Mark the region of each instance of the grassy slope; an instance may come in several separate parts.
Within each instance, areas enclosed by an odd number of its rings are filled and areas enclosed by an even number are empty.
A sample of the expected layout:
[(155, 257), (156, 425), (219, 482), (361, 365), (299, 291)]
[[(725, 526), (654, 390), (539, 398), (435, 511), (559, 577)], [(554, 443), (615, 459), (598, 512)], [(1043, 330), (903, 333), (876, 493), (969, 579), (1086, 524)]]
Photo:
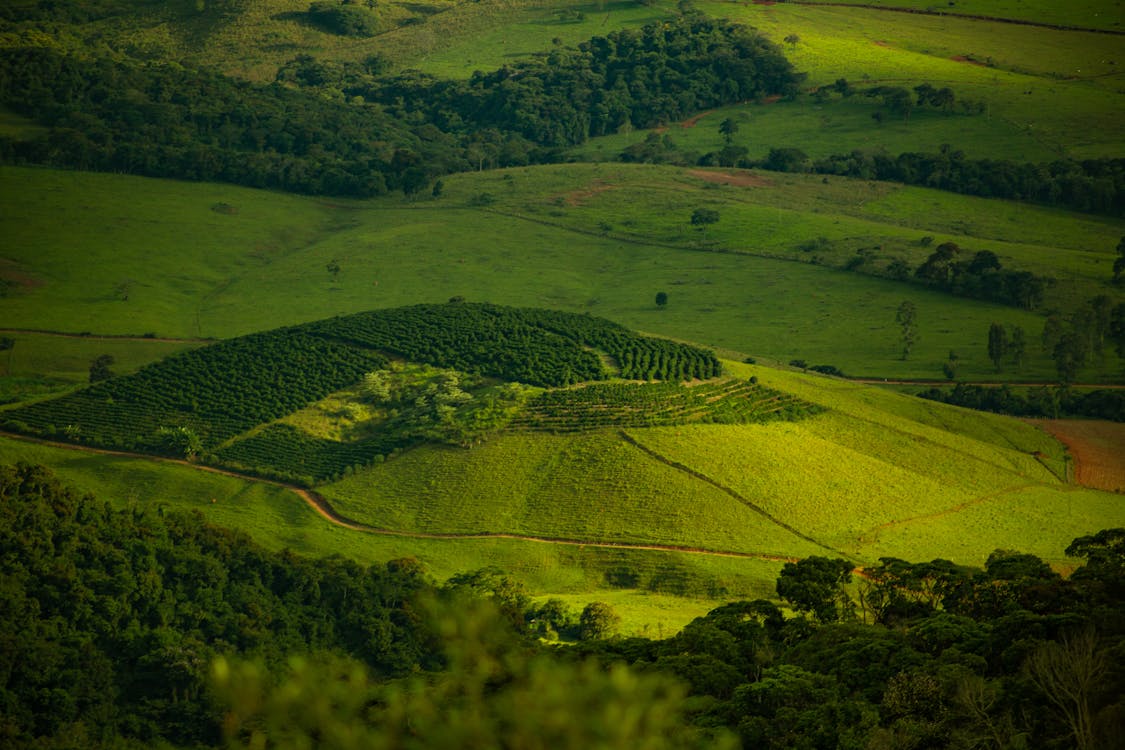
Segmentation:
[[(492, 565), (516, 575), (538, 595), (560, 595), (577, 608), (594, 599), (612, 602), (623, 616), (622, 632), (670, 634), (714, 606), (715, 600), (706, 595), (709, 588), (717, 595), (752, 598), (771, 596), (780, 563), (754, 559), (708, 558), (697, 555), (591, 548), (493, 539), (436, 541), (366, 534), (332, 526), (319, 517), (292, 493), (277, 487), (150, 460), (82, 453), (71, 449), (53, 448), (0, 437), (0, 462), (24, 461), (49, 465), (60, 478), (115, 505), (153, 512), (160, 508), (179, 511), (197, 511), (216, 524), (244, 531), (269, 549), (287, 548), (311, 556), (341, 554), (365, 564), (409, 555), (421, 560), (435, 578), (442, 580), (458, 572)], [(664, 592), (606, 587), (605, 573), (622, 568), (638, 572), (650, 580), (662, 580)]]
[[(1022, 325), (1034, 343), (1043, 322), (1038, 314), (937, 294), (909, 285), (791, 260), (843, 263), (855, 246), (884, 245), (880, 263), (899, 255), (916, 264), (929, 252), (917, 242), (924, 235), (953, 240), (972, 251), (993, 248), (1009, 266), (1029, 268), (1061, 277), (1055, 296), (1061, 306), (1101, 293), (1121, 295), (1106, 284), (1114, 246), (1125, 230), (1124, 222), (910, 188), (770, 174), (767, 188), (718, 187), (674, 168), (572, 165), (451, 176), (442, 199), (408, 204), (393, 196), (365, 203), (327, 201), (231, 187), (7, 167), (0, 171), (0, 232), (10, 238), (6, 265), (32, 284), (0, 301), (0, 318), (10, 327), (187, 337), (228, 336), (355, 311), (463, 296), (475, 300), (589, 311), (634, 328), (784, 362), (795, 357), (836, 365), (851, 374), (885, 377), (937, 377), (949, 349), (959, 351), (967, 378), (996, 378), (984, 350), (991, 321)], [(910, 361), (900, 361), (894, 311), (905, 298), (919, 307), (919, 343)], [(702, 238), (687, 221), (695, 206), (715, 206), (723, 218), (707, 232), (706, 246), (773, 255), (789, 260), (699, 251)], [(1033, 343), (1027, 368), (1004, 378), (1050, 378), (1054, 368)], [(1120, 364), (1111, 354), (1103, 367), (1092, 366), (1081, 374), (1086, 381), (1119, 377)], [(804, 253), (797, 246), (820, 235), (839, 242), (840, 250)], [(71, 365), (44, 366), (44, 372), (70, 371), (80, 380), (86, 344)], [(482, 192), (496, 197), (488, 210), (468, 205)], [(660, 289), (670, 293), (667, 309), (657, 309), (651, 300)], [(335, 282), (324, 268), (334, 258), (343, 269)], [(128, 302), (115, 296), (121, 283), (129, 283)], [(211, 210), (219, 202), (235, 207), (237, 214)], [(612, 224), (607, 236), (600, 236), (602, 222)]]
[[(501, 532), (579, 540), (651, 543), (787, 555), (833, 554), (760, 517), (715, 484), (723, 485), (823, 545), (867, 563), (887, 555), (918, 559), (940, 557), (979, 565), (995, 547), (1023, 549), (1065, 566), (1061, 551), (1074, 537), (1125, 522), (1118, 496), (1065, 485), (1055, 477), (1065, 472), (1059, 445), (1030, 425), (1014, 420), (957, 409), (843, 381), (728, 362), (735, 375), (756, 375), (766, 384), (827, 406), (833, 411), (801, 422), (739, 427), (702, 426), (630, 430), (628, 436), (675, 466), (656, 460), (608, 432), (566, 438), (526, 433), (500, 436), (473, 450), (420, 448), (321, 490), (343, 514), (394, 531), (460, 533)], [(763, 560), (540, 543), (505, 539), (434, 540), (365, 534), (331, 527), (285, 490), (169, 464), (82, 453), (0, 438), (0, 461), (28, 460), (52, 465), (61, 476), (120, 505), (199, 510), (218, 523), (247, 531), (265, 544), (315, 554), (338, 552), (366, 561), (413, 554), (438, 577), (490, 564), (515, 573), (538, 595), (562, 594), (576, 602), (607, 598), (627, 610), (630, 629), (675, 628), (706, 607), (708, 597), (767, 596), (780, 563)], [(637, 577), (637, 587), (614, 588), (606, 581), (623, 573)], [(675, 601), (657, 594), (687, 594), (690, 601), (674, 615)]]
[[(757, 374), (765, 384), (828, 406), (834, 411), (800, 422), (744, 426), (700, 426), (628, 430), (629, 437), (676, 467), (642, 454), (610, 432), (567, 438), (533, 434), (502, 435), (474, 450), (423, 448), (323, 488), (322, 493), (346, 515), (385, 527), (444, 533), (512, 532), (572, 539), (617, 540), (695, 545), (708, 548), (800, 556), (833, 550), (870, 563), (882, 556), (945, 558), (978, 565), (997, 547), (1021, 548), (1063, 564), (1062, 550), (1075, 536), (1125, 521), (1119, 502), (1109, 493), (1078, 489), (1061, 482), (1066, 470), (1059, 445), (1034, 427), (1015, 420), (958, 409), (836, 380), (729, 363), (738, 374)], [(730, 493), (715, 488), (717, 483), (824, 546), (815, 545), (755, 514)]]

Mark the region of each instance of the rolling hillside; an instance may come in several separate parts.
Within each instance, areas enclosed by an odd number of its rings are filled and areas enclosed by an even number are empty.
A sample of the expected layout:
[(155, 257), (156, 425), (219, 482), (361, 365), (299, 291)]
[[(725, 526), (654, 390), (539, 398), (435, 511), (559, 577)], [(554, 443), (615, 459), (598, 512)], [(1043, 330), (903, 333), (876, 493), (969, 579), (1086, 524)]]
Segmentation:
[[(710, 355), (696, 348), (641, 337), (594, 317), (454, 302), (351, 315), (204, 346), (63, 397), (1, 412), (4, 427), (78, 444), (85, 453), (4, 438), (5, 460), (43, 460), (66, 477), (131, 506), (195, 507), (222, 523), (245, 529), (270, 544), (312, 551), (347, 550), (364, 560), (386, 554), (415, 556), (438, 576), (491, 565), (516, 573), (538, 593), (609, 597), (624, 606), (645, 599), (636, 628), (669, 596), (697, 599), (763, 595), (782, 562), (820, 553), (872, 566), (882, 557), (940, 558), (977, 565), (999, 546), (1025, 549), (1064, 568), (1071, 563), (1057, 554), (1073, 537), (1125, 523), (1116, 495), (1070, 486), (1060, 445), (1035, 427), (1010, 419), (979, 414), (831, 378), (725, 361), (721, 378)], [(622, 380), (642, 360), (657, 384)], [(489, 352), (502, 331), (508, 358)], [(144, 463), (137, 450), (168, 454)], [(688, 370), (675, 370), (673, 362), (698, 362)], [(497, 386), (519, 379), (539, 386)], [(253, 481), (246, 473), (281, 479)], [(317, 484), (311, 493), (293, 483)]]

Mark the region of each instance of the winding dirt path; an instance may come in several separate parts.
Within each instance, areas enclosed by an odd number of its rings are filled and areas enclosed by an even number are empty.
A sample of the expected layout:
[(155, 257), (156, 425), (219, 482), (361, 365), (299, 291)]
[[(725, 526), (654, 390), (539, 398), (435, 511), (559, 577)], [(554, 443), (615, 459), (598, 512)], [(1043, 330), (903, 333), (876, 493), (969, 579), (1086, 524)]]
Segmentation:
[(178, 459), (45, 440), (0, 430), (4, 437), (51, 447), (92, 454), (138, 459), (183, 466), (197, 470), (281, 488), (293, 493), (325, 520), (339, 527), (363, 533), (414, 539), (435, 540), (476, 540), (501, 539), (534, 543), (591, 548), (667, 552), (729, 558), (752, 559), (774, 562), (797, 562), (799, 558), (767, 553), (716, 550), (680, 545), (582, 540), (498, 532), (462, 533), (434, 533), (402, 531), (371, 526), (348, 518), (338, 513), (324, 497), (313, 491), (296, 485)]

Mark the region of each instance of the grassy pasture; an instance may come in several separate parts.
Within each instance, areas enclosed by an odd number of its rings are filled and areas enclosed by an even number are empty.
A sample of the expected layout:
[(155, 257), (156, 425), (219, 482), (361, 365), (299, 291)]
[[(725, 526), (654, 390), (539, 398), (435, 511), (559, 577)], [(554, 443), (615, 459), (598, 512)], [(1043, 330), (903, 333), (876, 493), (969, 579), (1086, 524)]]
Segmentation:
[[(222, 186), (10, 167), (0, 169), (0, 232), (12, 240), (5, 246), (6, 266), (33, 281), (0, 299), (0, 317), (8, 327), (185, 337), (225, 337), (362, 310), (444, 300), (456, 295), (503, 304), (544, 306), (599, 315), (644, 331), (783, 362), (799, 356), (812, 364), (834, 364), (853, 376), (934, 378), (951, 349), (960, 354), (966, 379), (996, 378), (985, 351), (990, 322), (1021, 325), (1034, 343), (1043, 320), (1035, 313), (940, 294), (912, 285), (833, 269), (862, 246), (882, 245), (877, 264), (902, 256), (915, 266), (930, 253), (918, 240), (954, 241), (970, 251), (993, 249), (1007, 266), (1058, 276), (1052, 299), (1063, 308), (1101, 293), (1121, 297), (1108, 283), (1115, 244), (1125, 232), (1125, 222), (879, 183), (773, 174), (748, 187), (717, 184), (675, 168), (576, 164), (449, 176), (442, 199), (406, 203), (397, 195), (366, 202), (328, 201)], [(893, 311), (906, 298), (919, 307), (919, 342), (909, 361), (901, 361)], [(1054, 365), (1032, 344), (1026, 368), (1005, 378), (1049, 379)], [(1119, 378), (1122, 366), (1111, 354), (1102, 368), (1092, 366), (1079, 375), (1083, 382)], [(692, 209), (714, 207), (722, 218), (703, 235), (688, 223)], [(69, 364), (40, 369), (85, 378), (78, 359)], [(805, 253), (799, 245), (822, 236), (831, 241), (826, 249)], [(652, 303), (658, 290), (670, 295), (665, 310)], [(483, 193), (494, 199), (487, 209), (471, 205)], [(342, 269), (336, 279), (325, 268), (335, 259)], [(768, 257), (711, 251), (717, 248), (751, 252)], [(124, 282), (128, 301), (117, 292)]]
[(825, 551), (766, 520), (719, 490), (647, 457), (611, 432), (565, 437), (520, 434), (497, 437), (473, 450), (427, 447), (416, 448), (393, 460), (318, 490), (348, 517), (389, 528), (446, 533), (513, 533), (554, 538), (610, 542), (652, 543), (772, 555), (803, 556)]
[[(794, 33), (801, 41), (783, 47), (798, 70), (808, 73), (807, 88), (814, 89), (844, 78), (857, 87), (879, 84), (912, 87), (921, 83), (951, 87), (959, 99), (986, 104), (985, 114), (952, 114), (915, 110), (907, 121), (889, 114), (878, 126), (871, 118), (879, 107), (876, 101), (860, 97), (819, 103), (807, 98), (765, 106), (750, 104), (717, 112), (692, 129), (671, 128), (672, 137), (684, 150), (704, 152), (721, 148), (717, 124), (729, 116), (742, 124), (733, 143), (748, 148), (751, 158), (762, 158), (771, 146), (799, 147), (814, 156), (882, 147), (891, 152), (930, 150), (946, 142), (974, 157), (1004, 158), (1022, 161), (1047, 161), (1064, 156), (1079, 158), (1120, 155), (1120, 136), (1116, 113), (1122, 109), (1120, 36), (1056, 30), (959, 18), (881, 12), (859, 8), (817, 7), (788, 3), (769, 5), (704, 3), (699, 6), (712, 15), (727, 16), (757, 28), (778, 43)], [(594, 139), (575, 152), (589, 158), (607, 158), (646, 135), (640, 132)]]
[(1115, 30), (1125, 26), (1125, 13), (1119, 3), (1110, 4), (1102, 0), (1075, 0), (1063, 4), (1050, 0), (957, 0), (942, 5), (929, 0), (835, 0), (840, 4), (850, 4), (888, 8), (905, 8), (936, 12), (944, 16), (971, 15), (1020, 20), (1043, 24)]
[(88, 380), (90, 364), (96, 357), (107, 354), (115, 359), (110, 369), (116, 374), (130, 373), (149, 363), (199, 344), (136, 340), (112, 339), (86, 337), (74, 338), (32, 333), (5, 333), (0, 330), (0, 334), (15, 341), (15, 346), (8, 351), (0, 353), (0, 370), (4, 375), (0, 380), (0, 403), (63, 390)]

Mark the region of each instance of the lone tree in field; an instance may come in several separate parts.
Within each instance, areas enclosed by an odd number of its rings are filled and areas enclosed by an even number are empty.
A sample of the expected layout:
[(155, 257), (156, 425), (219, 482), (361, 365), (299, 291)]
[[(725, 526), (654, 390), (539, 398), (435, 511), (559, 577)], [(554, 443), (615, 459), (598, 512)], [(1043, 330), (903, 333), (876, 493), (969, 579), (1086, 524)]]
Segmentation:
[(665, 307), (668, 301), (668, 296), (666, 292), (662, 291), (655, 294), (655, 303), (657, 306), (662, 308)]
[(992, 323), (989, 330), (988, 337), (988, 356), (998, 371), (1002, 370), (1002, 363), (1009, 350), (1009, 344), (1007, 332), (1003, 325), (998, 323)]
[(102, 354), (95, 358), (91, 363), (89, 369), (89, 382), (94, 383), (107, 380), (113, 377), (114, 373), (110, 370), (110, 366), (114, 364), (115, 360), (113, 356), (108, 354)]
[(602, 602), (590, 602), (582, 611), (579, 618), (579, 628), (580, 638), (585, 641), (602, 639), (611, 635), (615, 630), (621, 619), (609, 604)]
[(793, 33), (788, 35), (783, 40), (792, 47), (795, 48), (798, 43), (799, 43), (800, 39), (797, 34)]
[(333, 259), (326, 265), (326, 269), (331, 275), (334, 283), (336, 281), (341, 270), (341, 268), (337, 260)]
[(723, 135), (725, 142), (729, 145), (731, 144), (734, 136), (739, 130), (738, 124), (731, 118), (725, 118), (718, 128), (721, 135)]
[(719, 221), (720, 217), (719, 212), (712, 209), (702, 208), (698, 208), (693, 211), (691, 218), (691, 224), (701, 230), (706, 240), (706, 227)]
[(916, 320), (917, 312), (914, 303), (907, 301), (903, 301), (897, 310), (895, 319), (901, 329), (902, 355), (901, 359), (905, 361), (908, 357), (917, 339)]

